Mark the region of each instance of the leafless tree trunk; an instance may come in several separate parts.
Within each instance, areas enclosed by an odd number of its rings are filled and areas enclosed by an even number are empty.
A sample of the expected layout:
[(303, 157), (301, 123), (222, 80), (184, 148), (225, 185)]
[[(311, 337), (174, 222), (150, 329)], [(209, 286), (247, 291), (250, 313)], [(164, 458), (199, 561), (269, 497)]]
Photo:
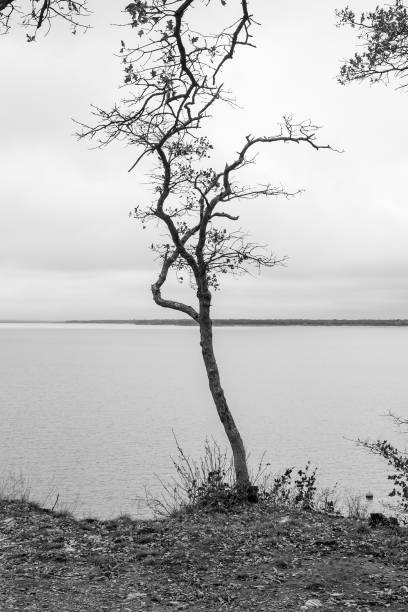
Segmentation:
[(213, 345), (212, 323), (210, 314), (211, 298), (211, 294), (208, 289), (198, 294), (199, 302), (199, 313), (200, 341), (203, 358), (207, 374), (210, 390), (219, 416), (232, 449), (237, 486), (244, 492), (250, 484), (250, 480), (247, 465), (245, 448), (241, 436), (231, 413), (221, 384), (219, 371), (214, 352)]

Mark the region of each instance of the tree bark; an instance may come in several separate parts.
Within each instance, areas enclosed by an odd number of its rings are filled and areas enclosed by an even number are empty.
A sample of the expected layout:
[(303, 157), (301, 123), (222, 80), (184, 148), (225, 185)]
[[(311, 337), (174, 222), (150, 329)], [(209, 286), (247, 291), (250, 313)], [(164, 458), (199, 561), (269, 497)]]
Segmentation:
[(214, 355), (212, 329), (212, 323), (210, 315), (211, 295), (209, 289), (198, 294), (200, 307), (199, 315), (200, 341), (204, 363), (206, 368), (210, 390), (220, 419), (224, 428), (232, 449), (237, 486), (242, 492), (246, 496), (251, 485), (247, 465), (245, 448), (240, 434), (228, 406), (221, 384), (218, 366)]

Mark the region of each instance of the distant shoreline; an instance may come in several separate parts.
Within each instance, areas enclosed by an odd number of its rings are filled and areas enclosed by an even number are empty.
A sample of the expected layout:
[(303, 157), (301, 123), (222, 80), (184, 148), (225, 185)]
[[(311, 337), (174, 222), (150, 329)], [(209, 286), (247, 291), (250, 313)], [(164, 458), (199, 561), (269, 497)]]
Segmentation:
[[(244, 319), (213, 319), (213, 325), (226, 327), (233, 326), (249, 326), (253, 327), (270, 326), (408, 326), (408, 319), (356, 319), (354, 320), (342, 319)], [(197, 324), (191, 319), (153, 319), (149, 320), (100, 320), (78, 321), (66, 321), (66, 323), (99, 323), (145, 325), (164, 325), (187, 326), (196, 326)]]
[[(252, 327), (275, 326), (401, 326), (403, 327), (408, 326), (408, 319), (246, 319), (243, 318), (239, 319), (213, 319), (213, 325), (221, 327), (244, 326)], [(80, 320), (50, 321), (16, 320), (1, 320), (0, 323), (25, 324), (93, 324), (136, 325), (140, 326), (145, 325), (166, 326), (170, 325), (175, 326), (196, 326), (197, 324), (191, 319), (136, 319), (132, 320), (104, 319)]]

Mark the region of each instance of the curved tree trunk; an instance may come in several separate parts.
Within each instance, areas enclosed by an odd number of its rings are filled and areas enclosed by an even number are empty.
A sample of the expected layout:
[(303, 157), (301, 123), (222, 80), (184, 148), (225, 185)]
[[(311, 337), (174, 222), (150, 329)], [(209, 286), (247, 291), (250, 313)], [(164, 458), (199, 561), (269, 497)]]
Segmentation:
[(232, 449), (237, 487), (241, 489), (243, 494), (247, 496), (250, 485), (250, 480), (248, 470), (244, 445), (242, 439), (229, 408), (221, 385), (219, 372), (214, 353), (213, 347), (212, 324), (210, 315), (211, 295), (208, 290), (199, 296), (200, 310), (199, 315), (200, 337), (200, 341), (204, 363), (206, 368), (210, 390), (220, 419), (223, 425)]

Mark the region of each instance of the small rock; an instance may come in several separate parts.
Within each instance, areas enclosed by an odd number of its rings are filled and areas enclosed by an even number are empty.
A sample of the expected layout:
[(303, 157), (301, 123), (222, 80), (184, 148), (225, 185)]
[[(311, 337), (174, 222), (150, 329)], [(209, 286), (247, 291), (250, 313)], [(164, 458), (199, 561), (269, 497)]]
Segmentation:
[(321, 608), (323, 604), (322, 603), (320, 600), (316, 599), (310, 599), (305, 602), (305, 603), (301, 608), (301, 610), (310, 610), (314, 609)]
[(126, 596), (126, 600), (130, 601), (141, 597), (145, 597), (146, 596), (145, 593), (136, 591), (133, 591), (127, 594), (129, 595)]
[(157, 530), (154, 526), (150, 525), (146, 525), (139, 528), (138, 531), (139, 534), (151, 534), (156, 532)]
[(153, 535), (149, 534), (145, 534), (147, 535), (143, 535), (137, 538), (137, 543), (142, 545), (145, 544), (150, 544), (155, 539)]
[(277, 558), (274, 563), (275, 566), (280, 569), (287, 569), (289, 565), (287, 560), (283, 558)]
[(306, 590), (315, 591), (323, 591), (325, 586), (324, 582), (317, 580), (311, 582), (305, 586)]
[(242, 580), (246, 580), (250, 578), (250, 574), (248, 571), (244, 570), (238, 570), (236, 574), (237, 579)]
[(161, 603), (161, 600), (162, 601), (160, 596), (156, 594), (153, 594), (152, 596), (151, 594), (150, 601), (154, 602)]
[(15, 586), (17, 590), (23, 590), (23, 591), (27, 590), (32, 589), (34, 585), (34, 581), (30, 578), (23, 577), (19, 577), (15, 579)]
[(371, 513), (368, 522), (370, 527), (374, 528), (378, 526), (399, 526), (398, 519), (394, 517), (387, 517), (382, 513)]
[(56, 551), (58, 552), (50, 553), (49, 557), (52, 561), (60, 563), (64, 563), (67, 562), (67, 555), (62, 551)]
[(321, 540), (317, 540), (316, 539), (315, 544), (321, 546), (326, 546), (335, 547), (339, 544), (338, 543), (336, 539), (325, 539)]
[(149, 556), (149, 550), (139, 549), (135, 554), (136, 559), (139, 560), (143, 559)]
[(157, 564), (158, 562), (155, 556), (150, 555), (144, 558), (143, 559), (144, 565), (148, 565), (153, 566)]

